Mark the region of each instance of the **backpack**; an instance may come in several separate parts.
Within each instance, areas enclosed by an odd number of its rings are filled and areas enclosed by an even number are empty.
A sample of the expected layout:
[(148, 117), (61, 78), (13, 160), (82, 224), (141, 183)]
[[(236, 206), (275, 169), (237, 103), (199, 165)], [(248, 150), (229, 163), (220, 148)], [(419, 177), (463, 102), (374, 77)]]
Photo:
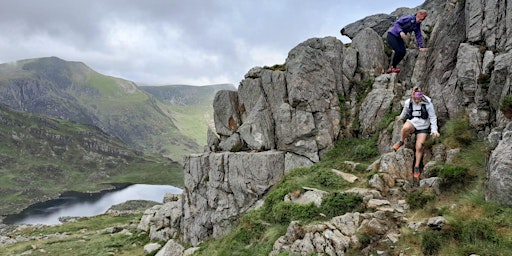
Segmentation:
[[(421, 106), (421, 114), (420, 118), (423, 119), (428, 119), (429, 115), (427, 110), (426, 109), (426, 104), (420, 104)], [(409, 105), (409, 107), (407, 115), (407, 119), (409, 119), (409, 120), (413, 118), (412, 111), (413, 113), (413, 104), (412, 100), (410, 100)]]
[(401, 27), (403, 31), (403, 32), (408, 33), (414, 31), (418, 25), (416, 22), (416, 19), (414, 14), (409, 15), (409, 17), (410, 20), (402, 25)]

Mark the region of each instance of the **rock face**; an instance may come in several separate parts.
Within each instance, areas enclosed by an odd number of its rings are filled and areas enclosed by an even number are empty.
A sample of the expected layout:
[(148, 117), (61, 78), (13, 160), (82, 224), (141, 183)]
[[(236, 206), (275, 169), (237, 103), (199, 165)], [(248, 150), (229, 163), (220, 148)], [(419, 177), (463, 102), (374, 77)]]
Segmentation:
[(492, 153), (488, 163), (488, 169), (486, 185), (486, 195), (485, 193), (486, 200), (490, 200), (495, 201), (501, 204), (512, 206), (512, 187), (511, 183), (512, 179), (512, 122), (509, 122), (506, 128), (503, 132), (502, 137), (499, 143)]
[[(509, 18), (512, 12), (504, 0), (480, 1), (430, 0), (415, 9), (400, 9), (389, 15), (377, 15), (352, 24), (342, 29), (342, 33), (353, 39), (352, 45), (344, 45), (334, 37), (308, 39), (291, 50), (284, 65), (267, 68), (256, 67), (248, 71), (237, 92), (221, 91), (216, 94), (214, 105), (216, 131), (210, 131), (208, 150), (204, 154), (187, 157), (185, 164), (185, 187), (181, 202), (182, 215), (170, 217), (179, 219), (182, 241), (194, 245), (205, 239), (222, 235), (229, 229), (233, 220), (257, 204), (271, 187), (292, 167), (308, 166), (320, 160), (325, 152), (332, 148), (337, 139), (345, 137), (369, 137), (379, 134), (378, 147), (383, 155), (378, 165), (379, 173), (370, 178), (369, 185), (377, 191), (365, 195), (368, 199), (385, 200), (384, 196), (400, 194), (403, 186), (410, 178), (410, 172), (402, 171), (412, 167), (413, 153), (403, 149), (398, 153), (388, 153), (402, 126), (397, 122), (384, 127), (379, 123), (389, 113), (400, 111), (413, 86), (420, 85), (433, 100), (441, 127), (451, 118), (466, 115), (481, 138), (489, 135), (489, 140), (495, 147), (488, 165), (487, 199), (510, 205), (512, 201), (510, 169), (512, 129), (505, 127), (508, 121), (499, 110), (499, 101), (512, 92), (511, 84), (512, 40), (509, 36), (512, 28)], [(389, 62), (389, 56), (385, 55), (383, 34), (390, 25), (391, 18), (411, 13), (420, 8), (429, 10), (429, 15), (422, 26), (425, 42), (429, 50), (421, 53), (415, 47), (414, 36), (409, 35), (405, 42), (410, 48), (399, 67), (404, 71), (398, 74), (382, 74)], [(306, 228), (320, 232), (322, 237), (307, 237), (294, 223), (285, 236), (274, 249), (276, 254), (283, 250), (309, 254), (314, 243), (322, 244), (332, 237), (330, 250), (335, 251), (357, 242), (351, 234), (337, 227), (334, 218), (331, 223)], [(371, 226), (377, 232), (395, 241), (396, 235), (391, 232), (404, 207), (390, 200), (391, 210), (385, 207), (373, 215), (357, 215), (343, 217), (346, 223)], [(440, 146), (425, 154), (425, 171), (437, 161), (450, 161), (456, 151)], [(436, 190), (437, 179), (431, 179), (421, 185)], [(288, 243), (294, 239), (301, 240), (300, 250)], [(370, 205), (381, 205), (382, 201), (372, 201)], [(294, 230), (299, 230), (302, 235), (297, 237)], [(385, 224), (391, 215), (393, 222)], [(148, 224), (149, 230), (156, 225)]]
[(185, 169), (185, 190), (183, 194), (183, 221), (186, 225), (182, 227), (183, 239), (195, 245), (204, 239), (211, 237), (219, 237), (228, 231), (239, 216), (255, 205), (258, 200), (262, 199), (266, 192), (284, 176), (285, 153), (277, 151), (258, 153), (208, 153), (201, 155), (192, 155), (187, 159)]

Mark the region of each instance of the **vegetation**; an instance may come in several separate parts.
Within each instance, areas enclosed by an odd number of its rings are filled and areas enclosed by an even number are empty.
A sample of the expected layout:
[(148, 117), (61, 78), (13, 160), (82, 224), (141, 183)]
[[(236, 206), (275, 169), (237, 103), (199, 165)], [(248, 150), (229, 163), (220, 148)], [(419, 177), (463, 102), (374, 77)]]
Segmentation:
[(178, 187), (183, 186), (183, 175), (182, 168), (179, 164), (161, 156), (142, 153), (132, 149), (116, 138), (108, 135), (93, 127), (50, 117), (37, 116), (11, 110), (4, 106), (0, 106), (0, 183), (0, 214), (4, 215), (16, 213), (33, 203), (57, 197), (65, 191), (77, 191), (82, 192), (97, 191), (114, 188), (113, 184), (124, 183), (168, 184)]
[(512, 117), (512, 95), (506, 95), (500, 102), (500, 111), (509, 119), (511, 119)]
[[(512, 249), (512, 208), (486, 202), (483, 195), (483, 182), (485, 178), (485, 163), (488, 150), (483, 142), (469, 136), (474, 133), (467, 123), (467, 119), (462, 118), (448, 121), (442, 137), (435, 143), (442, 143), (453, 148), (460, 146), (460, 152), (447, 164), (438, 164), (431, 169), (432, 174), (442, 178), (441, 194), (437, 194), (419, 189), (411, 191), (406, 200), (411, 207), (407, 214), (410, 222), (425, 222), (429, 217), (442, 216), (447, 220), (447, 224), (436, 229), (423, 226), (414, 231), (403, 224), (400, 240), (393, 249), (388, 248), (388, 253), (394, 255), (404, 251), (409, 255), (507, 255)], [(367, 168), (350, 168), (345, 161), (358, 161), (363, 167), (373, 162), (378, 155), (375, 141), (351, 138), (339, 140), (333, 149), (326, 153), (322, 160), (309, 168), (297, 168), (289, 172), (268, 194), (262, 207), (248, 212), (237, 221), (235, 228), (221, 238), (205, 241), (194, 255), (268, 255), (277, 239), (285, 233), (290, 221), (297, 220), (302, 224), (312, 224), (321, 222), (348, 212), (363, 211), (361, 197), (342, 193), (347, 189), (354, 186), (361, 186), (367, 182), (368, 173)], [(20, 230), (28, 235), (66, 234), (65, 236), (18, 243), (3, 247), (7, 253), (18, 254), (32, 249), (32, 255), (38, 255), (40, 249), (51, 255), (89, 255), (93, 246), (92, 253), (96, 255), (113, 254), (118, 255), (142, 255), (141, 247), (148, 242), (147, 235), (136, 230), (129, 222), (136, 222), (140, 215), (134, 215), (126, 217), (115, 217), (103, 215), (57, 226)], [(293, 204), (282, 199), (297, 193), (305, 193), (304, 186), (323, 190), (328, 192), (319, 206), (313, 204), (305, 205)], [(338, 169), (357, 175), (363, 182), (358, 184), (351, 184), (334, 175), (331, 169)], [(362, 247), (372, 243), (373, 235), (370, 230), (360, 230), (357, 235)], [(104, 230), (110, 226), (120, 226), (130, 231), (133, 235), (129, 236), (119, 234), (105, 234)], [(353, 248), (346, 255), (358, 255), (358, 248)], [(87, 242), (87, 254), (84, 251), (83, 241)]]
[(268, 69), (274, 71), (286, 71), (286, 65), (284, 64), (276, 64), (270, 67), (266, 66), (262, 67), (265, 69)]
[[(12, 108), (32, 113), (40, 113), (85, 124), (97, 126), (107, 133), (117, 137), (133, 148), (147, 152), (163, 155), (181, 163), (185, 155), (201, 152), (203, 147), (206, 143), (206, 121), (198, 125), (198, 120), (205, 120), (207, 115), (213, 119), (210, 113), (192, 111), (188, 114), (183, 114), (183, 110), (168, 108), (166, 104), (154, 99), (152, 95), (144, 92), (133, 82), (122, 79), (99, 74), (82, 63), (65, 61), (55, 57), (19, 61), (16, 65), (0, 65), (1, 80), (0, 87), (0, 100)], [(198, 94), (200, 100), (193, 103), (202, 104), (212, 112), (211, 102), (214, 96), (210, 86), (205, 86), (204, 94)], [(11, 89), (18, 86), (26, 86), (31, 89), (22, 90), (24, 95), (18, 95), (20, 91)], [(188, 137), (198, 130), (198, 126), (202, 128), (200, 137)], [(208, 105), (202, 100), (210, 100)], [(187, 118), (191, 118), (195, 122), (190, 122)], [(186, 90), (185, 87), (177, 90)]]
[[(444, 178), (440, 196), (429, 191), (417, 190), (411, 192), (406, 200), (411, 207), (409, 214), (410, 221), (425, 221), (429, 217), (442, 216), (448, 220), (448, 224), (438, 230), (424, 227), (416, 232), (404, 227), (396, 248), (388, 253), (395, 255), (406, 251), (408, 255), (469, 255), (473, 253), (480, 255), (507, 255), (512, 249), (512, 208), (497, 205), (483, 200), (483, 182), (485, 175), (486, 148), (483, 142), (465, 137), (474, 132), (467, 123), (467, 119), (450, 120), (447, 126), (449, 131), (437, 143), (447, 143), (453, 146), (462, 146), (459, 154), (452, 160), (451, 164), (441, 164), (433, 167), (434, 175)], [(203, 243), (200, 250), (193, 255), (267, 255), (272, 249), (274, 241), (285, 233), (290, 220), (298, 220), (302, 223), (315, 223), (351, 211), (361, 211), (358, 198), (349, 198), (341, 192), (354, 185), (338, 180), (330, 182), (335, 177), (326, 177), (329, 167), (349, 171), (345, 160), (361, 161), (364, 165), (372, 162), (378, 154), (375, 150), (375, 141), (355, 139), (343, 139), (338, 142), (335, 148), (326, 154), (322, 161), (309, 168), (299, 168), (292, 171), (278, 184), (266, 198), (264, 206), (258, 210), (252, 211), (245, 215), (234, 230), (224, 237)], [(284, 202), (283, 198), (291, 192), (297, 191), (302, 193), (305, 186), (329, 191), (329, 196), (325, 197), (321, 206), (307, 205), (297, 206)], [(372, 234), (361, 230), (358, 237), (363, 247), (372, 242)], [(355, 172), (362, 180), (369, 174), (361, 170)], [(358, 255), (357, 249), (352, 249), (349, 255)]]
[(137, 223), (142, 214), (138, 213), (133, 215), (118, 217), (111, 216), (106, 214), (98, 216), (82, 218), (74, 222), (51, 226), (31, 226), (20, 229), (13, 234), (28, 238), (35, 237), (40, 238), (14, 244), (1, 246), (2, 255), (21, 255), (28, 252), (32, 255), (59, 255), (63, 256), (88, 255), (144, 255), (143, 246), (149, 242), (149, 237), (136, 229), (136, 225), (130, 225), (130, 223)]
[(472, 127), (471, 127), (467, 116), (457, 119), (453, 119), (447, 122), (443, 128), (443, 143), (447, 148), (451, 149), (456, 148), (460, 148), (468, 146), (474, 142), (476, 138), (476, 133)]

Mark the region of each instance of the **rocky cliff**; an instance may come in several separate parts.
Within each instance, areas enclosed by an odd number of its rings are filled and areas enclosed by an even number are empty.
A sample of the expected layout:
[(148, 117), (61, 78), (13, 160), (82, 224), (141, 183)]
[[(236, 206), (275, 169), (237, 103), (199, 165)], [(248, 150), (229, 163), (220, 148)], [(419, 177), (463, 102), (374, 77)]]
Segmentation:
[[(378, 191), (372, 198), (381, 200), (398, 192), (396, 184), (409, 179), (392, 171), (410, 166), (412, 159), (390, 152), (392, 143), (397, 139), (401, 125), (397, 123), (381, 126), (387, 114), (399, 112), (413, 85), (420, 85), (433, 100), (441, 128), (449, 119), (466, 116), (480, 138), (488, 140), (495, 147), (488, 164), (487, 199), (510, 205), (510, 185), (499, 181), (511, 178), (506, 174), (512, 172), (510, 162), (510, 122), (499, 110), (499, 101), (511, 93), (511, 75), (510, 71), (512, 40), (510, 36), (512, 10), (504, 0), (482, 1), (429, 0), (415, 9), (402, 8), (389, 15), (375, 15), (349, 25), (340, 31), (352, 39), (351, 45), (345, 45), (334, 37), (308, 39), (291, 50), (284, 65), (271, 68), (253, 68), (246, 74), (237, 91), (219, 91), (214, 101), (216, 131), (209, 131), (209, 152), (186, 159), (185, 192), (171, 205), (181, 213), (176, 215), (154, 209), (146, 213), (143, 228), (165, 240), (172, 238), (196, 245), (203, 239), (222, 235), (235, 219), (257, 203), (286, 170), (299, 166), (308, 166), (320, 160), (339, 138), (378, 136), (378, 148), (383, 155), (378, 166), (378, 173), (369, 184)], [(429, 15), (422, 27), (428, 52), (420, 52), (414, 48), (414, 36), (407, 38), (408, 52), (400, 67), (404, 71), (398, 74), (383, 74), (390, 57), (389, 47), (385, 43), (385, 29), (391, 25), (392, 18), (408, 13), (414, 13), (416, 9), (428, 9)], [(451, 149), (438, 147), (435, 154), (427, 152), (424, 161), (446, 161)], [(171, 227), (158, 220), (157, 214), (175, 222), (174, 229), (181, 230), (182, 237), (167, 232)], [(290, 235), (281, 241), (280, 250), (290, 251)], [(384, 216), (364, 216), (365, 222), (380, 222)], [(391, 210), (395, 222), (403, 208), (395, 205)], [(392, 227), (382, 226), (381, 233), (386, 234)], [(325, 236), (332, 237), (337, 231), (330, 229)]]

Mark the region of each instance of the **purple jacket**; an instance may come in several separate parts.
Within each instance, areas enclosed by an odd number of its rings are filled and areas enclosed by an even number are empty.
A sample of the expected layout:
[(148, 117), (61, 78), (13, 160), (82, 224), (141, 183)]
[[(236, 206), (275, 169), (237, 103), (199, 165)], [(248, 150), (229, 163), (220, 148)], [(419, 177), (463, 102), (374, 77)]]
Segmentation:
[(421, 30), (421, 23), (416, 23), (416, 18), (414, 14), (410, 15), (407, 15), (403, 16), (396, 21), (394, 23), (390, 30), (387, 32), (394, 35), (399, 38), (400, 38), (400, 32), (408, 33), (414, 31), (418, 47), (423, 48), (424, 48), (422, 35)]

